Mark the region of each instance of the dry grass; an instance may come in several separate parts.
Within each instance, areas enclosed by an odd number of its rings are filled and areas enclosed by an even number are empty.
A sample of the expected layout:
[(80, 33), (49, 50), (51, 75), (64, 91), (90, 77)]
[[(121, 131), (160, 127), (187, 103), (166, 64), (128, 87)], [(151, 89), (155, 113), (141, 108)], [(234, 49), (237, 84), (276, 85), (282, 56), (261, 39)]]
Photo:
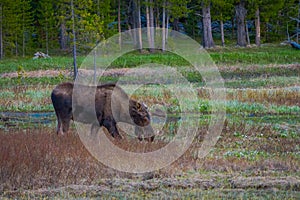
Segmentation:
[[(244, 102), (257, 103), (261, 103), (267, 105), (273, 104), (278, 105), (295, 106), (299, 106), (300, 104), (300, 88), (298, 87), (294, 87), (289, 88), (276, 88), (254, 89), (249, 88), (241, 89), (226, 89), (226, 96), (227, 100), (232, 100)], [(208, 99), (210, 98), (210, 94), (212, 90), (208, 88), (199, 88), (198, 91), (197, 89), (199, 98)]]
[[(134, 175), (125, 173), (118, 172), (103, 165), (94, 159), (87, 151), (81, 142), (79, 137), (73, 129), (68, 135), (62, 136), (56, 135), (52, 129), (45, 128), (20, 130), (11, 129), (7, 132), (0, 130), (0, 194), (4, 194), (9, 191), (45, 188), (52, 188), (74, 184), (99, 184), (99, 180), (115, 177), (134, 179)], [(261, 175), (275, 176), (290, 175), (299, 176), (299, 168), (300, 164), (299, 153), (299, 145), (300, 141), (299, 137), (295, 138), (283, 138), (269, 126), (253, 126), (246, 124), (235, 123), (226, 121), (222, 136), (206, 158), (199, 160), (197, 157), (197, 153), (207, 129), (206, 126), (199, 128), (199, 134), (188, 151), (170, 166), (154, 173), (153, 177), (169, 177), (180, 176), (191, 172), (195, 175), (211, 172), (222, 174), (240, 174), (256, 176)], [(157, 140), (151, 144), (144, 142), (140, 142), (136, 139), (125, 139), (116, 145), (128, 151), (139, 152), (146, 152), (156, 150), (167, 144), (165, 142)]]
[[(50, 85), (38, 85), (34, 86), (18, 86), (10, 88), (2, 89), (0, 93), (0, 110), (5, 111), (39, 111), (37, 112), (46, 111), (53, 111), (53, 109), (50, 97), (51, 92), (54, 86)], [(278, 88), (267, 88), (253, 89), (249, 88), (241, 89), (232, 89), (230, 88), (226, 89), (226, 97), (228, 101), (237, 101), (251, 103), (260, 103), (267, 106), (270, 105), (300, 106), (300, 90), (298, 85), (294, 87)], [(171, 94), (171, 91), (167, 90), (166, 91), (158, 86), (150, 86), (149, 88), (145, 88), (132, 96), (132, 97), (143, 101), (150, 105), (163, 103), (174, 106), (174, 94)], [(199, 99), (205, 99), (209, 100), (211, 92), (218, 92), (218, 89), (212, 90), (205, 87), (197, 88), (197, 90)], [(182, 86), (183, 90), (188, 88), (188, 86)]]
[(11, 88), (2, 89), (0, 95), (0, 102), (1, 108), (2, 110), (19, 111), (23, 111), (32, 110), (36, 109), (38, 111), (48, 110), (52, 109), (51, 101), (50, 96), (51, 92), (54, 87), (55, 86), (49, 85), (36, 85), (34, 86), (15, 86)]
[(282, 105), (295, 106), (293, 105), (299, 106), (300, 104), (300, 94), (299, 89), (297, 90), (287, 89), (283, 89), (279, 88), (281, 89), (238, 89), (231, 93), (230, 90), (227, 93), (227, 98), (230, 100), (236, 100), (244, 102), (259, 102), (265, 104), (273, 104)]
[[(73, 129), (69, 134), (62, 136), (56, 135), (54, 129), (44, 128), (38, 129), (27, 129), (25, 130), (11, 129), (7, 132), (0, 130), (0, 194), (6, 191), (32, 189), (55, 187), (72, 184), (95, 184), (98, 180), (111, 177), (132, 177), (132, 174), (118, 172), (103, 165), (93, 158), (85, 148), (80, 139)], [(151, 144), (144, 142), (140, 142), (136, 139), (125, 139), (121, 142), (116, 143), (119, 147), (131, 152), (146, 152), (156, 150), (166, 144), (163, 142), (157, 141)]]
[(29, 130), (2, 132), (0, 134), (0, 160), (1, 158), (0, 173), (1, 191), (20, 189), (31, 189), (43, 187), (55, 187), (61, 185), (75, 183), (90, 183), (96, 179), (106, 175), (109, 170), (101, 165), (90, 156), (81, 143), (79, 138), (77, 135), (71, 134), (64, 136), (57, 136), (52, 130), (46, 129), (27, 129)]

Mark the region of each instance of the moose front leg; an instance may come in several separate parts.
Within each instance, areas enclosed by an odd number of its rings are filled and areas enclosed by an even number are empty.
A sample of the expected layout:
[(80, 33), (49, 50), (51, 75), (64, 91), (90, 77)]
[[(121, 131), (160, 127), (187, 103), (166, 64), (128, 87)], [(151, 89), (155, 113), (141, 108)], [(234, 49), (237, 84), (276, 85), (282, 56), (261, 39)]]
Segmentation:
[(117, 129), (116, 122), (112, 119), (106, 119), (103, 121), (103, 125), (106, 129), (107, 127), (107, 129), (112, 136), (117, 139), (121, 139), (122, 138)]
[(149, 123), (149, 125), (144, 127), (136, 126), (135, 127), (135, 133), (140, 141), (144, 140), (143, 139), (149, 142), (153, 142), (155, 137), (154, 131), (151, 125)]

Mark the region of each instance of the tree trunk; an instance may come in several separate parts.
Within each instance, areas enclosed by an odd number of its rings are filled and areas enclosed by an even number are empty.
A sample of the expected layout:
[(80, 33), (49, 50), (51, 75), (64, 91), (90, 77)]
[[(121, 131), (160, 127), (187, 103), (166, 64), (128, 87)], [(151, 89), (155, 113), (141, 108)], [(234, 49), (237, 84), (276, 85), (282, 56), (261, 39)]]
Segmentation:
[(173, 21), (173, 28), (175, 31), (179, 31), (179, 26), (178, 25), (179, 21), (178, 23), (178, 18), (175, 18)]
[(242, 0), (235, 6), (236, 17), (237, 25), (237, 45), (240, 46), (245, 47), (247, 44), (246, 39), (245, 22), (245, 18), (247, 11), (245, 8), (245, 2), (246, 1)]
[(138, 48), (141, 53), (142, 50), (142, 37), (141, 22), (141, 11), (140, 0), (137, 0), (137, 20), (138, 36)]
[(221, 37), (222, 46), (224, 47), (225, 45), (224, 29), (224, 24), (222, 19), (220, 22)]
[(246, 33), (247, 43), (250, 47), (251, 43), (250, 45), (250, 39), (248, 27), (247, 20), (245, 25), (246, 27)]
[(71, 5), (72, 21), (72, 25), (73, 41), (73, 57), (74, 73), (74, 80), (76, 79), (78, 72), (77, 67), (77, 63), (76, 48), (76, 38), (75, 23), (74, 9), (73, 0), (71, 0)]
[(3, 55), (3, 6), (4, 5), (0, 4), (0, 58), (1, 60), (4, 56)]
[(15, 36), (15, 56), (18, 56), (18, 45), (17, 38), (18, 40), (17, 35), (17, 33)]
[(265, 36), (265, 41), (269, 42), (268, 41), (268, 39), (269, 27), (268, 29), (269, 25), (268, 27), (268, 21), (266, 21), (265, 24), (264, 34)]
[(231, 18), (232, 28), (231, 38), (233, 41), (235, 34), (235, 29), (234, 16)]
[(96, 87), (97, 83), (97, 65), (96, 61), (97, 53), (96, 49), (94, 49), (94, 56), (93, 63), (94, 67), (93, 65), (94, 69), (94, 73), (93, 78), (94, 84)]
[(121, 2), (122, 1), (118, 0), (118, 27), (119, 39), (118, 37), (119, 41), (118, 40), (119, 44), (120, 50), (121, 48), (122, 43), (121, 32)]
[(202, 6), (203, 22), (203, 44), (204, 48), (210, 48), (214, 47), (214, 43), (212, 35), (211, 21), (210, 6), (209, 4), (207, 5), (206, 6), (203, 2)]
[(299, 33), (300, 19), (300, 0), (299, 0), (298, 5), (298, 17), (297, 24), (296, 37), (296, 41), (299, 45)]
[(260, 11), (258, 7), (255, 13), (255, 21), (256, 33), (255, 42), (258, 47), (261, 45), (261, 32), (260, 28), (261, 30), (260, 25)]
[(25, 57), (25, 44), (26, 46), (25, 41), (25, 34), (24, 25), (23, 23), (23, 28), (22, 41), (22, 57)]
[(46, 33), (45, 31), (46, 37), (46, 54), (49, 55), (49, 40), (48, 36), (49, 38), (48, 33), (48, 23), (46, 23)]
[(137, 22), (136, 16), (137, 17), (136, 1), (134, 1), (136, 0), (132, 1), (131, 8), (132, 14), (131, 12), (132, 20), (132, 29), (134, 29), (133, 32), (133, 42), (134, 48), (138, 48), (138, 37), (137, 39), (138, 35), (136, 30), (137, 26), (138, 23)]
[(158, 29), (160, 26), (160, 11), (158, 5), (156, 8), (156, 11), (155, 24)]
[(149, 14), (150, 26), (150, 33), (151, 41), (150, 48), (150, 52), (153, 52), (154, 50), (154, 20), (153, 5), (153, 0), (150, 0)]
[[(100, 18), (100, 13), (101, 15), (100, 10), (100, 0), (97, 0), (97, 14)], [(119, 0), (119, 1), (120, 1), (121, 0)], [(120, 3), (119, 4), (120, 6)]]
[(169, 15), (167, 10), (166, 12), (166, 33), (165, 31), (166, 35), (166, 42), (168, 39), (168, 34), (169, 28), (168, 30), (169, 26)]
[[(150, 48), (152, 43), (151, 40), (151, 35), (150, 20), (149, 5), (146, 5), (146, 16), (147, 20), (146, 18), (147, 24), (147, 36), (149, 48)], [(147, 3), (149, 2), (146, 0), (146, 4)]]
[(162, 49), (163, 53), (165, 51), (166, 35), (166, 29), (165, 24), (166, 16), (166, 12), (165, 5), (166, 7), (166, 3), (164, 0), (163, 5), (163, 11), (162, 15), (163, 13), (162, 20)]
[(25, 21), (24, 16), (25, 14), (23, 9), (22, 12), (22, 57), (25, 57)]
[(59, 44), (60, 42), (60, 48), (61, 50), (65, 50), (67, 48), (66, 37), (65, 32), (66, 34), (66, 28), (65, 21), (62, 21), (60, 25), (60, 39)]

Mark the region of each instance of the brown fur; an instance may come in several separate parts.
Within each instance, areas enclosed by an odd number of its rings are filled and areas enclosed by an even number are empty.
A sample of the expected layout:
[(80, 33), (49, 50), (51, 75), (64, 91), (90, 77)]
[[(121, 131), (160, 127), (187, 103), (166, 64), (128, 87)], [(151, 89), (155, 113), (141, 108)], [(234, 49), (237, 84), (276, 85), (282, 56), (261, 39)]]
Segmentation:
[[(144, 131), (151, 132), (151, 141), (154, 139), (153, 134), (153, 130), (150, 124), (150, 116), (146, 106), (143, 104), (129, 98), (122, 88), (119, 87), (114, 84), (108, 84), (97, 86), (90, 86), (76, 85), (68, 82), (60, 84), (53, 89), (51, 96), (52, 102), (55, 110), (58, 122), (57, 129), (57, 134), (65, 134), (68, 130), (71, 119), (79, 122), (92, 124), (93, 125), (104, 126), (114, 138), (121, 138), (118, 130), (116, 126), (116, 122), (124, 122), (137, 126), (136, 131)], [(91, 102), (95, 102), (94, 106)], [(140, 133), (137, 133), (140, 137)]]

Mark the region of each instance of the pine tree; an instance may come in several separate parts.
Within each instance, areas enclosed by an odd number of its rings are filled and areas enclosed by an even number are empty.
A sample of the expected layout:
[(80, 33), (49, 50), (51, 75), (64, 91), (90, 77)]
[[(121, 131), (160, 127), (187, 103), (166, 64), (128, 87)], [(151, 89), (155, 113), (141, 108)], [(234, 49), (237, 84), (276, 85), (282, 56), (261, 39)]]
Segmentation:
[(187, 17), (190, 11), (187, 6), (187, 5), (189, 2), (189, 0), (169, 0), (166, 7), (170, 17), (170, 19), (173, 23), (173, 28), (178, 31), (178, 24), (179, 20), (178, 19)]
[(61, 49), (66, 49), (72, 43), (71, 41), (75, 35), (77, 43), (78, 49), (84, 53), (88, 52), (92, 48), (100, 41), (105, 37), (104, 34), (105, 27), (104, 22), (106, 13), (101, 9), (103, 4), (99, 4), (101, 10), (97, 11), (98, 8), (92, 0), (73, 0), (74, 16), (74, 24), (76, 31), (76, 35), (72, 32), (73, 28), (73, 21), (70, 19), (72, 18), (71, 1), (69, 0), (60, 0), (60, 4), (58, 6), (58, 21), (60, 25), (60, 43)]
[(248, 6), (247, 4), (248, 10), (248, 18), (253, 19), (255, 19), (255, 23), (256, 35), (255, 42), (257, 46), (260, 46), (261, 42), (261, 22), (265, 22), (264, 23), (265, 30), (264, 33), (267, 40), (267, 35), (269, 31), (268, 28), (268, 24), (272, 18), (277, 19), (279, 10), (283, 7), (284, 3), (284, 0), (248, 0)]
[(37, 13), (38, 21), (39, 25), (38, 29), (39, 28), (38, 32), (40, 33), (39, 37), (39, 41), (42, 45), (43, 46), (41, 47), (46, 49), (46, 54), (49, 54), (49, 47), (53, 48), (55, 46), (54, 42), (57, 43), (57, 31), (56, 27), (57, 19), (55, 16), (55, 10), (54, 2), (51, 0), (40, 0), (39, 2), (38, 0)]
[(31, 0), (21, 0), (21, 5), (20, 22), (22, 37), (22, 56), (24, 57), (26, 53), (26, 44), (31, 40), (31, 36), (33, 32), (33, 25), (32, 27), (33, 19), (33, 15), (31, 9)]
[(14, 55), (18, 56), (20, 52), (25, 56), (27, 47), (27, 43), (31, 40), (31, 36), (33, 31), (32, 21), (33, 21), (30, 2), (32, 0), (18, 0), (14, 1), (2, 0), (0, 1), (1, 9), (1, 42), (0, 40), (1, 46), (1, 57), (3, 57), (5, 52), (9, 55)]
[(0, 2), (0, 59), (2, 59), (4, 55), (3, 54), (4, 50), (3, 52), (3, 5), (4, 7), (3, 2)]
[(69, 29), (67, 26), (67, 21), (71, 21), (71, 17), (70, 0), (60, 0), (56, 2), (55, 10), (56, 14), (56, 20), (58, 24), (59, 38), (59, 45), (61, 50), (67, 50), (70, 43), (70, 40), (68, 36)]
[[(212, 0), (212, 16), (214, 20), (218, 20), (220, 21), (220, 25), (221, 39), (222, 46), (225, 46), (225, 41), (224, 26), (224, 22), (230, 19), (232, 15), (233, 8), (234, 8), (233, 4), (233, 0)], [(234, 28), (233, 26), (232, 28)]]
[(8, 0), (0, 0), (1, 10), (1, 25), (0, 23), (1, 29), (1, 42), (0, 40), (1, 48), (1, 58), (2, 58), (6, 55), (11, 55), (14, 47), (14, 41), (15, 37), (12, 35), (14, 34), (12, 30), (14, 29), (16, 25), (16, 21), (15, 15), (13, 11), (13, 2)]
[(103, 25), (104, 23), (100, 16), (99, 16), (94, 12), (93, 7), (94, 9), (94, 4), (92, 0), (74, 0), (75, 23), (75, 24), (77, 31), (77, 36), (78, 46), (81, 50), (88, 51), (93, 47), (104, 37), (103, 32), (104, 28)]

